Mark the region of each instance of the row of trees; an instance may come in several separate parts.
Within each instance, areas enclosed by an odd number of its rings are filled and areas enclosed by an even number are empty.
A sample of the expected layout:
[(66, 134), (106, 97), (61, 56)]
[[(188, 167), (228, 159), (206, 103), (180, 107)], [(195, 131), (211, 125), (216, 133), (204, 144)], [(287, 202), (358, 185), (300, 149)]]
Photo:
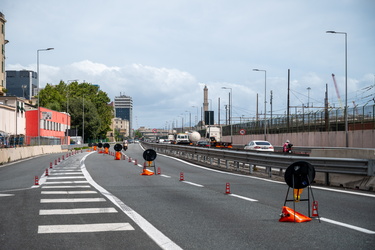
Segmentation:
[(75, 81), (68, 84), (62, 81), (57, 85), (46, 84), (48, 85), (40, 91), (40, 105), (49, 109), (61, 112), (68, 112), (71, 116), (71, 129), (76, 129), (80, 137), (82, 134), (83, 118), (84, 120), (84, 136), (86, 142), (90, 139), (106, 138), (106, 134), (110, 129), (111, 120), (113, 116), (113, 107), (109, 105), (110, 99), (105, 92), (101, 91), (97, 85), (93, 85), (85, 82), (79, 83)]

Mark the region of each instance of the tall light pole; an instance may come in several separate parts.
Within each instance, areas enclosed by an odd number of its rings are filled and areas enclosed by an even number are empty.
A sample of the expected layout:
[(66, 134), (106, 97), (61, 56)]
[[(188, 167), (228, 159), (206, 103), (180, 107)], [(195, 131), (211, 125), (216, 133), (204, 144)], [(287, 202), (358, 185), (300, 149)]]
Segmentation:
[(326, 33), (337, 34), (344, 34), (345, 36), (345, 107), (344, 111), (345, 127), (346, 145), (347, 148), (349, 146), (348, 139), (348, 115), (347, 96), (347, 33), (345, 32), (327, 31), (326, 32)]
[(233, 100), (232, 92), (232, 88), (224, 87), (221, 88), (224, 89), (228, 89), (230, 90), (229, 97), (229, 121), (231, 133), (231, 143), (233, 143), (233, 134), (232, 121), (231, 117), (232, 113), (232, 98)]
[(82, 127), (82, 144), (84, 144), (84, 113), (85, 115), (84, 108), (84, 103), (85, 99), (83, 95), (83, 113), (82, 117), (83, 115), (82, 120), (83, 118)]
[[(66, 132), (67, 130), (66, 139), (67, 145), (69, 145), (70, 144), (68, 139), (69, 137), (69, 122), (68, 124), (69, 120), (69, 93), (70, 95), (69, 88), (69, 83), (78, 81), (78, 79), (73, 79), (75, 80), (67, 80), (67, 109), (66, 113), (67, 121), (67, 127)], [(70, 120), (71, 122), (71, 119)]]
[(266, 70), (254, 69), (252, 70), (255, 71), (261, 71), (265, 73), (265, 89), (264, 104), (264, 140), (267, 140), (266, 125), (266, 102), (267, 104), (266, 97)]
[(40, 147), (40, 91), (39, 74), (39, 52), (42, 51), (46, 51), (55, 49), (53, 48), (47, 48), (45, 49), (38, 49), (37, 52), (37, 75), (38, 93), (38, 113), (37, 117), (38, 123), (38, 144)]

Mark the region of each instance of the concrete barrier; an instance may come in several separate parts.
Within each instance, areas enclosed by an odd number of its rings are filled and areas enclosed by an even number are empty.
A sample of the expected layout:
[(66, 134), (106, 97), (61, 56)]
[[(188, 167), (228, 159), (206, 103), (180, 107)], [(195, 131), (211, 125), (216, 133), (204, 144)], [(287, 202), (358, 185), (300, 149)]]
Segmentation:
[(11, 162), (27, 158), (45, 154), (58, 153), (66, 151), (62, 149), (61, 145), (48, 145), (44, 146), (36, 146), (24, 147), (10, 148), (6, 148), (0, 149), (0, 165)]

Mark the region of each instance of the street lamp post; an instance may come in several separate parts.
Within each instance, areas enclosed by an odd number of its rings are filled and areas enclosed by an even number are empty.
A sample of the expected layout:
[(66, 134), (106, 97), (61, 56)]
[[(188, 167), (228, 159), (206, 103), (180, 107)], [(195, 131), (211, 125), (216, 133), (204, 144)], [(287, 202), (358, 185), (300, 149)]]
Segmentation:
[[(66, 137), (66, 144), (69, 145), (70, 143), (68, 139), (69, 137), (69, 98), (70, 92), (69, 83), (73, 82), (77, 82), (78, 80), (79, 79), (75, 79), (73, 80), (67, 80), (67, 95), (66, 93), (67, 99), (67, 109), (66, 114), (67, 120)], [(70, 121), (71, 123), (71, 118)]]
[(39, 52), (42, 51), (46, 51), (55, 49), (53, 48), (47, 48), (45, 49), (38, 49), (37, 52), (37, 75), (38, 93), (38, 113), (37, 117), (38, 123), (38, 144), (40, 147), (40, 90), (39, 73)]
[(85, 114), (84, 109), (84, 103), (85, 99), (83, 95), (83, 107), (82, 112), (83, 110), (83, 116), (82, 114), (83, 118), (82, 116), (83, 121), (82, 124), (82, 144), (84, 144), (84, 120), (85, 122), (84, 117)]
[(266, 122), (267, 122), (266, 119), (266, 70), (254, 69), (252, 70), (255, 71), (263, 71), (265, 74), (265, 89), (264, 104), (264, 140), (267, 140), (266, 125), (267, 127)]
[(346, 145), (347, 148), (349, 146), (348, 139), (348, 115), (347, 96), (347, 33), (345, 32), (327, 31), (326, 32), (326, 33), (337, 34), (344, 34), (345, 36), (345, 107), (344, 111), (345, 127)]
[(232, 88), (224, 87), (221, 88), (224, 89), (228, 89), (230, 90), (229, 97), (229, 121), (231, 133), (231, 143), (233, 143), (233, 132), (232, 121), (231, 117), (232, 113), (232, 98), (233, 100), (232, 92)]

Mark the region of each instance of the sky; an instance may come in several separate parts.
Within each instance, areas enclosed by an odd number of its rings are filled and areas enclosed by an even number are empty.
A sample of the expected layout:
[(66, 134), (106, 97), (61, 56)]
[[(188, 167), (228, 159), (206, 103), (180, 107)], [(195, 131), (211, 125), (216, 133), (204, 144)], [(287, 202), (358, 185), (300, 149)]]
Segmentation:
[[(288, 68), (290, 72), (290, 105), (293, 113), (305, 106), (304, 112), (312, 112), (324, 106), (326, 83), (330, 105), (336, 107), (345, 102), (345, 34), (326, 34), (330, 30), (347, 33), (347, 106), (374, 104), (375, 88), (375, 1), (371, 0), (229, 0), (63, 0), (0, 0), (0, 10), (6, 18), (5, 37), (10, 42), (5, 46), (6, 70), (37, 70), (37, 50), (51, 47), (55, 50), (39, 52), (40, 87), (65, 81), (76, 79), (98, 85), (113, 100), (115, 96), (124, 95), (131, 96), (133, 100), (133, 128), (141, 127), (162, 129), (181, 125), (182, 119), (187, 127), (190, 121), (194, 124), (203, 104), (203, 88), (207, 85), (210, 110), (214, 110), (216, 124), (220, 108), (221, 124), (225, 123), (225, 107), (229, 102), (229, 94), (232, 90), (232, 120), (253, 120), (257, 112), (263, 118), (266, 91), (266, 115), (270, 116), (272, 91), (272, 116), (287, 114)], [(339, 96), (337, 95), (331, 74), (335, 74)], [(266, 71), (252, 71), (258, 69)]]

